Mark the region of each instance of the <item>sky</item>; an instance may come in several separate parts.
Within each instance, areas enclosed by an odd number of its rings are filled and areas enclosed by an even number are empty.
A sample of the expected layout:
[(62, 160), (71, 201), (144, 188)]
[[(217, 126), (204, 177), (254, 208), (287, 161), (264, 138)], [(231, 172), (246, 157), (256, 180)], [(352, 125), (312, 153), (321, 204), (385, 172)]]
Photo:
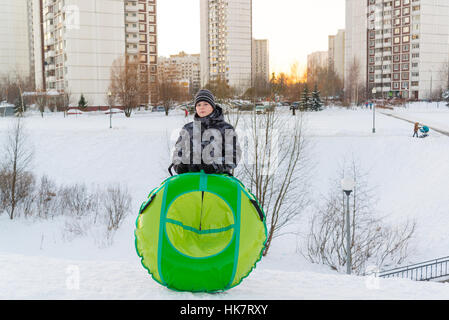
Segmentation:
[[(270, 47), (270, 72), (284, 72), (289, 73), (292, 63), (298, 63), (301, 69), (305, 68), (307, 61), (307, 55), (315, 51), (327, 51), (328, 45), (328, 36), (337, 33), (338, 29), (345, 29), (345, 0), (253, 0), (253, 37), (257, 39), (268, 39)], [(190, 54), (200, 53), (200, 0), (158, 0), (158, 50), (160, 56), (167, 56), (183, 51)]]

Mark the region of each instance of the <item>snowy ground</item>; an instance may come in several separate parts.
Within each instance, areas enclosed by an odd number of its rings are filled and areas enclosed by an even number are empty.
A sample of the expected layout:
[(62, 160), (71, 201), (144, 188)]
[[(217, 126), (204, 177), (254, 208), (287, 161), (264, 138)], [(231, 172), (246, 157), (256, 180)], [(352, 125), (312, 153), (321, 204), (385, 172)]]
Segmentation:
[[(5, 214), (0, 217), (0, 299), (449, 299), (449, 285), (437, 283), (421, 283), (404, 280), (391, 280), (341, 275), (323, 266), (310, 264), (297, 251), (307, 231), (308, 217), (306, 212), (295, 227), (299, 236), (288, 235), (275, 240), (269, 255), (260, 262), (255, 270), (240, 286), (218, 295), (180, 293), (171, 291), (155, 283), (141, 265), (134, 248), (134, 224), (136, 216), (130, 216), (115, 236), (115, 243), (109, 248), (100, 248), (92, 237), (78, 238), (70, 242), (63, 240), (61, 218), (50, 221), (37, 221), (20, 219), (10, 222)], [(322, 112), (307, 114), (307, 135), (312, 145), (312, 153), (316, 166), (313, 175), (311, 194), (315, 200), (328, 191), (330, 180), (336, 178), (340, 164), (345, 160), (356, 159), (369, 174), (369, 181), (376, 191), (378, 210), (389, 222), (399, 224), (408, 218), (416, 220), (417, 228), (408, 262), (413, 263), (449, 255), (449, 198), (446, 193), (449, 188), (449, 137), (434, 132), (428, 139), (412, 139), (413, 130), (410, 123), (376, 113), (376, 134), (372, 134), (372, 113), (368, 110), (344, 110), (332, 108)], [(109, 117), (101, 114), (82, 115), (65, 118), (59, 114), (47, 115), (42, 119), (38, 114), (26, 117), (26, 127), (35, 150), (33, 170), (38, 175), (46, 174), (59, 184), (83, 183), (105, 185), (116, 182), (126, 184), (133, 197), (135, 214), (150, 191), (168, 175), (170, 139), (186, 121), (182, 114), (165, 115), (157, 113), (141, 113), (127, 119), (122, 115), (113, 115), (113, 130), (109, 129)], [(440, 104), (439, 108), (432, 106), (419, 106), (393, 111), (432, 125), (430, 120), (449, 131), (449, 109)], [(11, 118), (0, 118), (0, 144), (4, 139), (4, 134), (11, 122)]]

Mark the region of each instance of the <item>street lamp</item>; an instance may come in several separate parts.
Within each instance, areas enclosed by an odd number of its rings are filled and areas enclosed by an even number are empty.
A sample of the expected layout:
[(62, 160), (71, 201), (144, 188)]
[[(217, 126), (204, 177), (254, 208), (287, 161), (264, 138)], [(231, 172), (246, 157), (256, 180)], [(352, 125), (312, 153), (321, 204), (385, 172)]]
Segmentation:
[(355, 183), (353, 179), (349, 177), (344, 177), (344, 178), (341, 182), (341, 186), (347, 197), (346, 223), (346, 231), (347, 253), (347, 259), (346, 263), (347, 267), (347, 274), (351, 274), (352, 265), (351, 256), (350, 224), (349, 201), (350, 194), (351, 194), (355, 186)]
[(110, 122), (110, 129), (112, 129), (112, 105), (111, 107), (112, 101), (111, 103), (112, 92), (110, 91), (108, 91), (108, 102), (109, 106)]
[[(376, 132), (375, 127), (375, 103), (373, 103), (373, 128), (372, 132), (374, 133)], [(372, 89), (373, 97), (374, 98), (377, 92), (376, 88), (375, 87)]]

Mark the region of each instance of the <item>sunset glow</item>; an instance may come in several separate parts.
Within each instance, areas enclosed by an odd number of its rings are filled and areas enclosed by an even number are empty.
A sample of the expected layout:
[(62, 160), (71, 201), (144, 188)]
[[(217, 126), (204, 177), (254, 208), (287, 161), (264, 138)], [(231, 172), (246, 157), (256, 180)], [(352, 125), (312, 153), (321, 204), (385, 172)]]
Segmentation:
[[(303, 75), (306, 68), (308, 54), (315, 51), (325, 51), (328, 47), (328, 36), (345, 27), (345, 0), (319, 0), (315, 1), (297, 0), (253, 0), (253, 37), (257, 39), (268, 39), (270, 46), (270, 72), (290, 74), (292, 65), (297, 61), (298, 65), (299, 75)], [(190, 53), (200, 53), (200, 23), (199, 0), (158, 0), (158, 12), (159, 56), (167, 56), (183, 51)]]

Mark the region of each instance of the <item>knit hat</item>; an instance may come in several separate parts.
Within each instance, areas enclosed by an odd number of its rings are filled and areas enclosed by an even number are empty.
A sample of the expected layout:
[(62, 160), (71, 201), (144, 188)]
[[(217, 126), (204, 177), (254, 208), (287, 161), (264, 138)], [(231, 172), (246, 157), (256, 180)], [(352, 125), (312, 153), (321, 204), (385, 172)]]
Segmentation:
[(213, 96), (212, 92), (206, 89), (202, 89), (196, 94), (195, 101), (195, 108), (200, 101), (204, 101), (209, 103), (214, 109), (216, 108), (215, 99), (214, 94)]

